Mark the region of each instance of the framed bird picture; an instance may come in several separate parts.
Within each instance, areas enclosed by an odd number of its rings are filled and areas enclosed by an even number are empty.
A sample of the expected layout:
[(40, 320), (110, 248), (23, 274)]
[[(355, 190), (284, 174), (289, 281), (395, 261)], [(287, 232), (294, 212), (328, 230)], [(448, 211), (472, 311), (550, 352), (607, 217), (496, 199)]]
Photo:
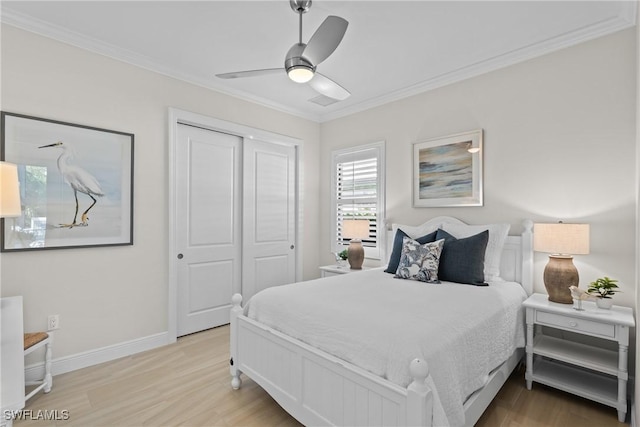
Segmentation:
[(125, 245), (133, 245), (133, 180), (134, 134), (5, 112), (1, 112), (0, 160), (17, 165), (21, 215), (1, 218), (0, 248), (1, 252)]

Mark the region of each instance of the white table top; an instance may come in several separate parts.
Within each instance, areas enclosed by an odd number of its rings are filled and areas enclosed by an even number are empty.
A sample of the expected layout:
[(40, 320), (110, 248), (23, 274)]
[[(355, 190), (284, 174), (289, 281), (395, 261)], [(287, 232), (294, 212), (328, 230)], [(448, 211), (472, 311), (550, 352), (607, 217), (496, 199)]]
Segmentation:
[(635, 322), (632, 309), (627, 307), (613, 305), (611, 309), (602, 309), (597, 307), (594, 301), (583, 301), (582, 304), (583, 311), (575, 310), (571, 304), (563, 304), (552, 302), (548, 300), (548, 295), (536, 293), (530, 296), (523, 304), (525, 307), (543, 310), (547, 312), (588, 319), (596, 321), (633, 327), (635, 326)]
[(362, 269), (356, 270), (352, 270), (348, 264), (347, 264), (343, 266), (341, 265), (328, 265), (322, 266), (319, 268), (325, 271), (337, 273), (341, 274), (353, 272), (356, 272), (368, 270), (372, 267), (369, 267), (363, 266)]

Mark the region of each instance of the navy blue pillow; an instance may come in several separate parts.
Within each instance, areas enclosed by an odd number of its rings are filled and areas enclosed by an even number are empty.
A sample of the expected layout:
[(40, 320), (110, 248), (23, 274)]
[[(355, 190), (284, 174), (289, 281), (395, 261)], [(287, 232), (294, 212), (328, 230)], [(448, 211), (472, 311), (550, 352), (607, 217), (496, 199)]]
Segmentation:
[(484, 280), (484, 264), (485, 252), (490, 231), (486, 230), (478, 234), (465, 238), (458, 239), (443, 230), (438, 229), (436, 235), (436, 240), (445, 239), (439, 263), (438, 276), (439, 280), (473, 285), (478, 286), (489, 286)]
[[(384, 271), (388, 273), (395, 274), (399, 265), (402, 253), (403, 241), (403, 237), (411, 237), (398, 228), (394, 237), (393, 249), (391, 254), (387, 268)], [(436, 241), (436, 235), (437, 231), (433, 232), (413, 240), (417, 241), (421, 244), (430, 243)]]

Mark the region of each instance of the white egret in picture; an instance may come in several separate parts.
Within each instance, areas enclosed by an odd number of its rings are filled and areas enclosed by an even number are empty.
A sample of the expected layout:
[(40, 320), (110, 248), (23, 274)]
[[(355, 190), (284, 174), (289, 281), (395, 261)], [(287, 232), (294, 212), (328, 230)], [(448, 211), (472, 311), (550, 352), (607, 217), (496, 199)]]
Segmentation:
[(5, 112), (0, 112), (0, 152), (6, 160), (17, 165), (22, 199), (22, 215), (4, 223), (0, 233), (0, 252), (13, 251), (121, 245), (133, 245), (133, 181), (134, 135), (130, 133)]
[[(55, 147), (63, 150), (57, 160), (57, 166), (65, 182), (70, 186), (74, 193), (75, 203), (75, 213), (72, 222), (67, 224), (60, 224), (61, 227), (71, 228), (77, 226), (88, 226), (88, 212), (97, 202), (96, 197), (103, 197), (104, 193), (95, 177), (81, 167), (71, 164), (71, 160), (73, 157), (73, 149), (67, 144), (60, 141), (55, 143), (38, 147), (39, 148), (46, 148)], [(78, 192), (82, 193), (90, 197), (92, 201), (88, 207), (82, 214), (80, 223), (76, 222), (79, 209)]]

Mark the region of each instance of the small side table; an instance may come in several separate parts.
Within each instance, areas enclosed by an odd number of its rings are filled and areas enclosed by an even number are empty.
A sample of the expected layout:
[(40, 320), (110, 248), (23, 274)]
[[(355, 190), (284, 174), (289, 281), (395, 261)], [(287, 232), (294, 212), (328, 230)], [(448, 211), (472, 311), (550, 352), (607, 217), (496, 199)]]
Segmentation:
[(370, 269), (370, 267), (363, 267), (359, 270), (352, 270), (348, 264), (344, 266), (334, 265), (328, 265), (319, 267), (322, 278), (327, 277), (338, 275), (346, 274), (364, 271)]
[[(615, 306), (610, 309), (598, 309), (594, 302), (586, 301), (582, 303), (583, 311), (575, 310), (572, 305), (550, 302), (545, 294), (533, 294), (523, 304), (526, 309), (527, 336), (526, 341), (526, 386), (530, 390), (534, 381), (616, 408), (620, 423), (625, 421), (627, 410), (628, 354), (629, 336), (629, 328), (635, 326), (632, 308)], [(596, 340), (589, 344), (580, 343), (543, 334), (539, 327), (534, 334), (534, 325), (558, 329), (616, 342), (618, 346), (617, 350), (605, 348)]]
[(25, 385), (23, 327), (23, 301), (22, 296), (0, 298), (0, 333), (1, 353), (0, 360), (1, 364), (0, 369), (2, 373), (1, 379), (0, 426), (9, 427), (13, 425), (13, 414), (24, 408), (25, 404)]

